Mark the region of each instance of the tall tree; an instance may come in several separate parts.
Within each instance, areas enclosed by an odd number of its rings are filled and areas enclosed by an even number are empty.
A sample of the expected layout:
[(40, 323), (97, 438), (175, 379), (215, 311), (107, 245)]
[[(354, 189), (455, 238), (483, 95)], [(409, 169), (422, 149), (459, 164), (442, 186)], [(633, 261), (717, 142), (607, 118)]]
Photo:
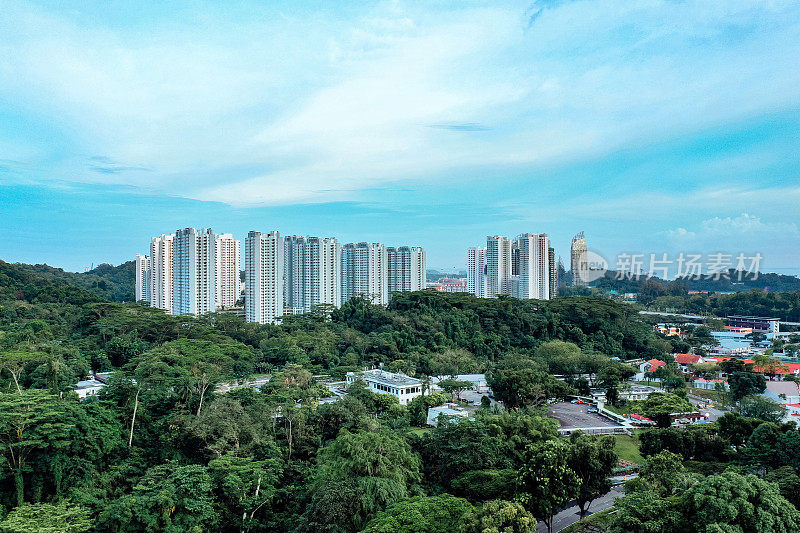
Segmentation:
[(569, 467), (569, 446), (565, 441), (553, 440), (531, 446), (528, 450), (527, 459), (519, 474), (517, 485), (520, 500), (526, 508), (535, 516), (542, 518), (549, 532), (552, 532), (553, 517), (565, 504), (578, 495), (580, 484), (580, 477)]
[(14, 476), (17, 506), (24, 503), (24, 473), (31, 453), (57, 450), (67, 445), (67, 438), (73, 425), (65, 420), (65, 405), (59, 401), (57, 397), (45, 391), (34, 389), (13, 393), (0, 393), (0, 451), (5, 457), (8, 465)]
[(613, 437), (605, 437), (599, 438), (574, 431), (570, 436), (570, 444), (568, 460), (568, 466), (578, 475), (580, 482), (577, 498), (581, 519), (585, 516), (589, 506), (594, 499), (608, 492), (611, 488), (610, 476), (618, 461), (618, 457), (614, 450), (615, 442)]

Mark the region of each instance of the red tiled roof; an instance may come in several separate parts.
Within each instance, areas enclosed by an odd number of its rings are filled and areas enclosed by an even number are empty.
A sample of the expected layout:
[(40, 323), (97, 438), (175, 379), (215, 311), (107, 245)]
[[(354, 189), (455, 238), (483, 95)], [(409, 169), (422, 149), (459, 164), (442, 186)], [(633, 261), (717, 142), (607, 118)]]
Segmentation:
[(701, 356), (694, 354), (685, 354), (681, 353), (675, 355), (675, 361), (680, 364), (694, 364), (700, 362)]

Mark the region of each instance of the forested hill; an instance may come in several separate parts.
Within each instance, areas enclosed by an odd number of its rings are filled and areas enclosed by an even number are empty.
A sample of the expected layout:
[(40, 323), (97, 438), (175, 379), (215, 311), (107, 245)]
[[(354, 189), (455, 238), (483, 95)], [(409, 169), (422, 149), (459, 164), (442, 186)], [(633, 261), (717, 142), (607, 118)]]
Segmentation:
[[(742, 292), (756, 289), (771, 292), (794, 292), (800, 290), (800, 277), (773, 273), (760, 273), (756, 276), (739, 272), (731, 269), (726, 276), (719, 279), (705, 279), (681, 278), (671, 281), (667, 281), (656, 277), (650, 278), (642, 276), (638, 279), (619, 279), (617, 271), (607, 271), (605, 276), (590, 283), (590, 285), (604, 291), (614, 290), (620, 293), (636, 293), (648, 281), (654, 281), (668, 288), (673, 287), (678, 291)], [(568, 272), (566, 279), (571, 279)]]
[[(33, 284), (26, 292), (39, 301), (54, 301), (61, 302), (66, 300), (58, 299), (67, 296), (59, 292), (66, 290), (66, 284), (91, 292), (98, 299), (121, 302), (134, 300), (135, 269), (133, 260), (115, 266), (108, 264), (102, 264), (90, 271), (83, 273), (77, 273), (69, 272), (43, 264), (32, 265), (20, 263), (6, 263), (0, 260), (0, 271), (24, 284)], [(0, 284), (0, 290), (6, 290), (5, 284)], [(35, 285), (41, 286), (38, 290)]]

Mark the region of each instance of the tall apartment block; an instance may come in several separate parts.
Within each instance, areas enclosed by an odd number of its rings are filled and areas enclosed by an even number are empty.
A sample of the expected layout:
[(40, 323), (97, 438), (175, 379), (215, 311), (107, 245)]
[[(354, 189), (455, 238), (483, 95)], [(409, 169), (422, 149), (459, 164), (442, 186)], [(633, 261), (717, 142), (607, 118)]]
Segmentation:
[(387, 269), (387, 283), (389, 295), (393, 292), (418, 291), (426, 289), (426, 261), (424, 249), (417, 247), (400, 246), (402, 247), (386, 247)]
[(557, 297), (558, 285), (558, 269), (556, 261), (555, 251), (553, 247), (548, 247), (548, 263), (550, 287), (549, 290), (549, 296), (551, 299)]
[(226, 309), (235, 306), (241, 295), (242, 287), (240, 269), (240, 241), (233, 238), (233, 234), (227, 233), (216, 235), (215, 247), (216, 271), (216, 300), (217, 308)]
[(570, 264), (571, 268), (572, 282), (572, 286), (583, 286), (587, 285), (587, 281), (583, 279), (581, 273), (584, 268), (588, 260), (587, 255), (587, 242), (582, 231), (573, 237), (571, 245), (571, 260)]
[(216, 247), (217, 235), (210, 229), (203, 229), (187, 228), (176, 232), (173, 244), (173, 302), (172, 313), (176, 315), (199, 315), (216, 311), (217, 307), (217, 270)]
[(387, 273), (387, 255), (386, 248), (383, 244), (362, 242), (357, 244), (351, 243), (343, 245), (341, 255), (341, 297), (343, 303), (354, 297), (363, 297), (375, 304), (387, 305), (389, 299)]
[(515, 293), (513, 295), (521, 299), (549, 299), (550, 295), (550, 248), (548, 234), (526, 233), (518, 236), (515, 241), (515, 248), (518, 252), (518, 279)]
[(341, 244), (334, 238), (287, 236), (284, 241), (284, 306), (290, 314), (308, 312), (315, 306), (320, 304), (341, 305)]
[(151, 264), (150, 260), (150, 256), (138, 254), (136, 254), (135, 263), (135, 301), (150, 301)]
[(500, 295), (511, 295), (511, 265), (512, 261), (511, 242), (507, 237), (499, 236), (488, 236), (486, 250), (486, 280), (485, 297), (494, 298)]
[(264, 233), (256, 231), (250, 231), (245, 241), (245, 316), (248, 322), (273, 323), (283, 314), (284, 306), (284, 242), (279, 232), (275, 231)]
[(485, 285), (486, 279), (486, 247), (468, 247), (467, 270), (467, 291), (477, 297), (482, 298), (486, 297)]
[(151, 307), (160, 308), (172, 314), (173, 298), (173, 279), (172, 275), (173, 263), (173, 247), (174, 235), (163, 234), (158, 237), (152, 238), (150, 248), (150, 259), (151, 269), (149, 290), (150, 294), (149, 300)]

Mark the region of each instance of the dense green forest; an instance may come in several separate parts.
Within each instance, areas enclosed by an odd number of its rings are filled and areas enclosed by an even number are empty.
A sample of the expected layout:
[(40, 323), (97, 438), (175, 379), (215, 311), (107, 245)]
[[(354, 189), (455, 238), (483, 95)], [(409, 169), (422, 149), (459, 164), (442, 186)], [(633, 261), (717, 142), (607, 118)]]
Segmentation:
[[(134, 300), (135, 269), (133, 261), (129, 261), (116, 266), (102, 264), (84, 273), (75, 273), (66, 271), (46, 265), (10, 264), (0, 261), (0, 276), (5, 276), (18, 280), (12, 284), (17, 289), (32, 291), (42, 290), (33, 286), (24, 288), (34, 280), (38, 285), (44, 281), (47, 287), (54, 286), (66, 287), (71, 286), (83, 288), (94, 294), (100, 299), (121, 302), (129, 302)], [(0, 283), (0, 287), (6, 289), (11, 285), (10, 281), (8, 286), (4, 283)]]
[[(541, 302), (502, 298), (484, 301), (467, 295), (426, 292), (396, 294), (387, 309), (356, 298), (338, 309), (319, 308), (309, 315), (286, 318), (281, 326), (251, 324), (230, 313), (181, 318), (135, 304), (111, 302), (64, 279), (2, 262), (0, 272), (0, 452), (6, 460), (0, 472), (0, 531), (104, 531), (481, 532), (528, 532), (573, 500), (584, 510), (593, 499), (608, 491), (617, 460), (614, 438), (580, 435), (559, 439), (555, 420), (545, 416), (546, 401), (589, 387), (583, 375), (612, 390), (632, 374), (624, 359), (662, 357), (682, 347), (654, 333), (631, 307), (603, 298), (577, 297)], [(796, 468), (790, 456), (769, 456), (771, 446), (789, 450), (800, 434), (756, 411), (677, 436), (661, 428), (641, 436), (641, 452), (647, 456), (642, 476), (603, 527), (617, 531), (737, 530), (746, 531), (792, 531), (799, 524), (790, 487), (769, 482), (780, 468)], [(447, 393), (429, 393), (402, 407), (393, 396), (376, 394), (357, 382), (335, 404), (318, 402), (332, 393), (315, 375), (341, 378), (346, 372), (377, 364), (420, 377), (485, 371), (495, 395), (509, 410), (484, 405), (469, 418), (424, 429), (427, 408), (447, 401)], [(78, 402), (73, 385), (92, 371), (114, 371), (107, 386), (96, 396)], [(727, 485), (742, 484), (742, 494), (725, 505), (735, 510), (715, 515), (692, 498), (711, 497)], [(264, 373), (273, 376), (260, 390), (241, 386), (224, 393), (216, 385)]]

